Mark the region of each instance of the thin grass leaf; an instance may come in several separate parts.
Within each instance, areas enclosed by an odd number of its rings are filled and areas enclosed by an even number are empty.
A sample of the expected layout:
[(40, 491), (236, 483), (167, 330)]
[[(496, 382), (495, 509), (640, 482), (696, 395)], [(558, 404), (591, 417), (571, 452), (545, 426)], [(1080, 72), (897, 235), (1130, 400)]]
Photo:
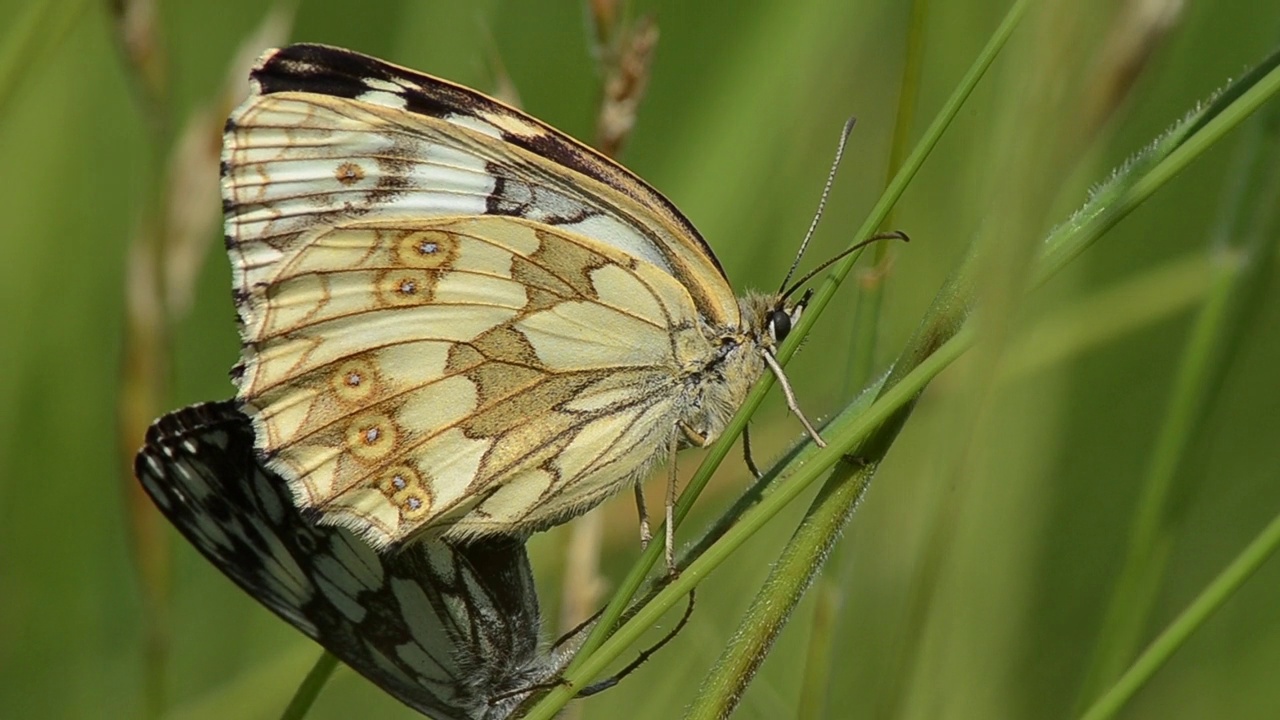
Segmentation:
[(1187, 339), (1172, 386), (1162, 424), (1149, 455), (1130, 532), (1124, 564), (1114, 588), (1082, 690), (1082, 701), (1097, 695), (1102, 684), (1117, 676), (1139, 645), (1163, 582), (1188, 490), (1187, 479), (1179, 476), (1186, 456), (1199, 437), (1208, 412), (1240, 346), (1247, 341), (1253, 329), (1249, 322), (1262, 284), (1274, 271), (1272, 265), (1280, 235), (1275, 199), (1280, 188), (1280, 110), (1255, 119), (1236, 150), (1235, 170), (1225, 187), (1222, 218), (1209, 241), (1208, 291)]

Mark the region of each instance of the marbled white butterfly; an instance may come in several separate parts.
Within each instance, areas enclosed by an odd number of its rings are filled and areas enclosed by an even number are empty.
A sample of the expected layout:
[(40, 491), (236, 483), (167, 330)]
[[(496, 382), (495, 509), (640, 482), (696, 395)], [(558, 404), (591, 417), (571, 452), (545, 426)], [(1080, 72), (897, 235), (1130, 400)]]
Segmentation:
[(448, 538), (516, 535), (565, 521), (640, 480), (680, 446), (706, 446), (718, 437), (766, 366), (779, 376), (791, 407), (800, 415), (773, 353), (804, 305), (786, 305), (784, 293), (736, 297), (708, 244), (664, 196), (626, 169), (555, 129), (475, 91), (341, 48), (302, 44), (266, 53), (251, 74), (251, 96), (229, 117), (224, 138), (222, 181), (228, 249), (243, 343), (237, 390), (270, 468), (288, 482), (299, 505), (387, 550), (436, 527)]

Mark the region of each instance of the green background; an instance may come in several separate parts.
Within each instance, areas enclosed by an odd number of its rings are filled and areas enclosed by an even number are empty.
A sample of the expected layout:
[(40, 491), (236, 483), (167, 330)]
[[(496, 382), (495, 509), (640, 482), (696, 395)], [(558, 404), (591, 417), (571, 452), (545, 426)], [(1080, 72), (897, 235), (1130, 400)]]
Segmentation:
[[(189, 192), (168, 174), (169, 145), (154, 132), (162, 109), (140, 101), (136, 71), (123, 58), (109, 3), (0, 1), (0, 186), (0, 718), (145, 717), (146, 626), (161, 627), (167, 717), (276, 717), (317, 652), (314, 646), (233, 587), (169, 531), (160, 537), (174, 548), (164, 610), (145, 610), (128, 509), (134, 482), (123, 471), (141, 437), (119, 429), (123, 371), (135, 348), (125, 333), (129, 254), (156, 181), (167, 185), (197, 221), (202, 243), (178, 259), (191, 273), (189, 310), (167, 310), (172, 367), (157, 369), (167, 389), (152, 413), (231, 394), (227, 372), (239, 352), (216, 208), (216, 163), (182, 167), (205, 186)], [(1138, 490), (1203, 280), (1234, 137), (1229, 136), (1013, 314), (1005, 361), (983, 398), (970, 396), (964, 360), (933, 383), (888, 458), (828, 567), (840, 599), (826, 708), (827, 717), (1006, 718), (1070, 716), (1121, 558)], [(634, 11), (655, 11), (661, 32), (648, 93), (623, 161), (674, 200), (701, 230), (737, 288), (776, 287), (812, 215), (842, 121), (860, 119), (807, 266), (844, 247), (884, 185), (901, 81), (907, 3), (870, 0), (635, 3)], [(1081, 0), (1049, 36), (1054, 55), (1026, 27), (1002, 56), (905, 196), (893, 222), (914, 240), (892, 249), (876, 370), (885, 369), (972, 238), (1023, 198), (991, 194), (993, 156), (1016, 150), (1027, 116), (1009, 118), (1019, 80), (1036, 71), (1080, 115), (1109, 75), (1103, 50), (1121, 12), (1114, 0)], [(488, 91), (500, 61), (529, 112), (579, 138), (591, 139), (598, 82), (580, 2), (333, 2), (301, 2), (289, 38), (347, 46)], [(1280, 509), (1278, 453), (1280, 296), (1263, 293), (1177, 474), (1177, 523), (1158, 600), (1138, 636), (1145, 645)], [(1087, 147), (1035, 148), (1053, 196), (1045, 232), (1082, 202), (1091, 184), (1272, 48), (1280, 35), (1280, 5), (1223, 0), (1188, 5), (1104, 130)], [(1280, 564), (1268, 563), (1139, 693), (1124, 717), (1280, 717)], [(694, 619), (678, 639), (618, 687), (575, 705), (583, 717), (672, 718), (689, 702), (803, 509), (799, 504), (701, 585)], [(151, 31), (162, 49), (172, 128), (202, 116), (215, 130), (195, 138), (216, 143), (231, 60), (263, 18), (259, 2), (162, 3)], [(1008, 7), (1004, 1), (931, 2), (926, 18), (915, 137), (950, 91)], [(849, 282), (788, 369), (802, 406), (816, 419), (842, 408), (853, 394), (847, 374), (856, 282)], [(808, 597), (750, 687), (736, 716), (768, 719), (795, 716), (814, 601)], [(413, 714), (350, 671), (340, 670), (318, 701), (312, 717), (409, 717)], [(603, 574), (617, 580), (638, 553), (633, 507), (625, 496), (604, 506)], [(562, 527), (531, 541), (549, 635), (554, 634), (567, 532)], [(941, 508), (957, 523), (924, 618), (906, 610)], [(799, 435), (776, 393), (753, 425), (759, 460), (772, 458)], [(746, 471), (733, 459), (724, 466), (687, 527), (702, 526), (747, 485)]]

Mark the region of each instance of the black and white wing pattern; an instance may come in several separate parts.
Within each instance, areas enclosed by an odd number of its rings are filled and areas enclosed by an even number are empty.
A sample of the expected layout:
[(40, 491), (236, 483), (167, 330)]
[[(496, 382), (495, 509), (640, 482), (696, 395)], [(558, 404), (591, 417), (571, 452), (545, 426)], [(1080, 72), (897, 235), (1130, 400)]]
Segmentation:
[(465, 544), (429, 539), (381, 556), (346, 529), (313, 523), (294, 507), (287, 484), (256, 460), (251, 422), (232, 402), (193, 405), (160, 418), (150, 429), (135, 462), (135, 474), (163, 514), (214, 565), (250, 595), (388, 693), (417, 710), (439, 720), (504, 719), (525, 697), (517, 691), (554, 678), (572, 655), (572, 641), (551, 652), (539, 645), (540, 613), (530, 567), (522, 540), (501, 536)]

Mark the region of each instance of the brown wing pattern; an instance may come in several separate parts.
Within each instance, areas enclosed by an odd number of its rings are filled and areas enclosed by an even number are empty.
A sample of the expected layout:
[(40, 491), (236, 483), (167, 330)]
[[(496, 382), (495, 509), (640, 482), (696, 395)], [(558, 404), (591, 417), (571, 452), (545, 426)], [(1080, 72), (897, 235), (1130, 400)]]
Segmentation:
[(640, 476), (667, 449), (682, 406), (681, 369), (693, 358), (710, 353), (687, 292), (665, 272), (594, 241), (543, 225), (510, 218), (478, 217), (411, 222), (362, 220), (316, 230), (277, 263), (263, 290), (245, 299), (253, 320), (239, 391), (272, 468), (293, 482), (300, 503), (360, 532), (378, 547), (398, 543), (429, 527), (448, 528), (452, 536), (510, 532), (548, 525)]

